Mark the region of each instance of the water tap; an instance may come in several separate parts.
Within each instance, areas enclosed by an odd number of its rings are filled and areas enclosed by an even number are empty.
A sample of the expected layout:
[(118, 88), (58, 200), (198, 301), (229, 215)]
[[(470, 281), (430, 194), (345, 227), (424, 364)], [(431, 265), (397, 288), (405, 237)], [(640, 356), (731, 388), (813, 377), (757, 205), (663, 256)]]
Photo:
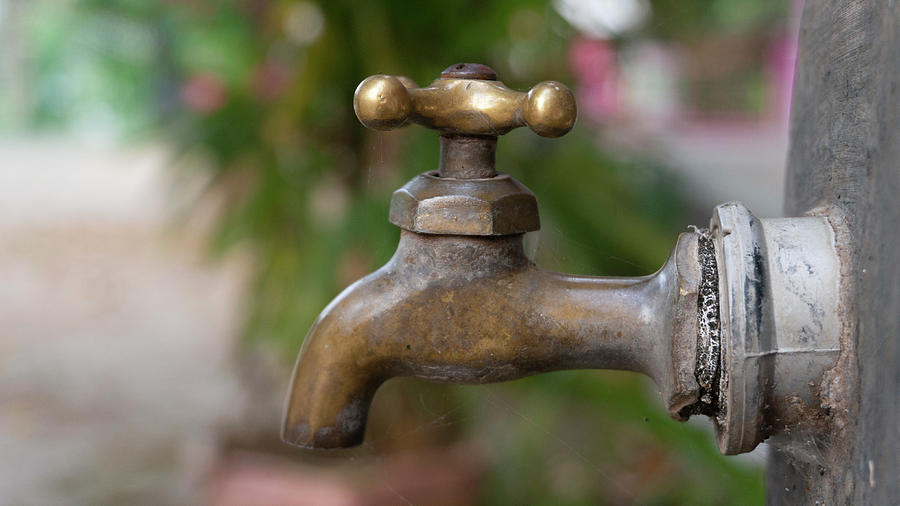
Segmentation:
[(425, 88), (405, 77), (377, 75), (364, 79), (355, 92), (354, 109), (363, 126), (384, 131), (414, 123), (440, 132), (440, 157), (436, 169), (419, 175), (392, 194), (389, 220), (402, 229), (397, 251), (386, 265), (348, 287), (323, 310), (305, 339), (296, 364), (285, 411), (281, 438), (293, 445), (311, 448), (340, 448), (361, 444), (370, 403), (378, 386), (392, 377), (405, 376), (450, 383), (477, 384), (511, 380), (534, 374), (565, 369), (617, 369), (641, 372), (654, 379), (668, 414), (681, 421), (696, 413), (708, 415), (716, 426), (720, 447), (724, 453), (747, 452), (783, 426), (803, 426), (820, 407), (819, 397), (839, 349), (835, 315), (840, 302), (839, 261), (834, 248), (835, 225), (822, 216), (760, 221), (738, 202), (717, 206), (710, 227), (681, 233), (667, 262), (656, 273), (634, 278), (578, 276), (544, 270), (526, 257), (522, 236), (541, 227), (536, 196), (510, 175), (495, 171), (497, 137), (524, 125), (542, 137), (561, 137), (574, 126), (577, 114), (573, 95), (565, 85), (548, 80), (523, 93), (506, 88), (491, 68), (477, 64), (456, 64)]

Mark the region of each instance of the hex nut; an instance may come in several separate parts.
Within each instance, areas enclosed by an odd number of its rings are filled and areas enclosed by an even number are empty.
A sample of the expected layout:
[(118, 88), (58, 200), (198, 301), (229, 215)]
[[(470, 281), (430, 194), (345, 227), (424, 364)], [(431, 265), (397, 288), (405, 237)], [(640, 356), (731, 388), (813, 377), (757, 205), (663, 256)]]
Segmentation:
[(465, 179), (441, 178), (433, 171), (418, 175), (403, 187), (394, 192), (390, 208), (390, 222), (406, 230), (426, 234), (483, 236), (513, 235), (538, 230), (540, 226), (536, 197), (529, 189), (507, 174), (500, 174), (496, 177), (480, 179)]

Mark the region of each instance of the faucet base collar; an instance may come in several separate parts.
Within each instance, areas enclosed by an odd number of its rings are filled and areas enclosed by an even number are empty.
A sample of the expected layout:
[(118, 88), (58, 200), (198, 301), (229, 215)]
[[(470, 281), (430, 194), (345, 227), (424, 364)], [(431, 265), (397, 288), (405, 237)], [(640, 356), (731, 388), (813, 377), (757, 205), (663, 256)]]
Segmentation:
[(835, 231), (825, 217), (758, 219), (740, 203), (733, 202), (718, 206), (711, 221), (711, 228), (719, 269), (719, 287), (721, 314), (721, 377), (719, 385), (718, 412), (714, 418), (720, 450), (727, 455), (750, 451), (769, 436), (788, 431), (824, 432), (829, 424), (824, 384), (827, 371), (834, 365), (840, 351), (840, 261), (835, 248)]

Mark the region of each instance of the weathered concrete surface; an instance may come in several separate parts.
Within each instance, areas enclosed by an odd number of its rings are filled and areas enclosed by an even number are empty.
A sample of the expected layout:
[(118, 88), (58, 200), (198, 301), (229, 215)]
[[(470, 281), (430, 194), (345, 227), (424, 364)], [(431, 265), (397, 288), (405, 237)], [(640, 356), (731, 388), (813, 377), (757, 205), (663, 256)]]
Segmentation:
[(785, 215), (798, 216), (813, 208), (834, 208), (844, 215), (850, 236), (843, 243), (850, 263), (844, 278), (850, 285), (845, 326), (846, 341), (856, 346), (856, 355), (846, 354), (833, 379), (831, 397), (838, 402), (831, 407), (838, 423), (829, 438), (797, 440), (772, 453), (768, 469), (768, 502), (775, 504), (897, 504), (900, 499), (900, 322), (900, 112), (900, 0), (807, 0), (803, 15), (792, 118), (792, 142), (789, 154)]

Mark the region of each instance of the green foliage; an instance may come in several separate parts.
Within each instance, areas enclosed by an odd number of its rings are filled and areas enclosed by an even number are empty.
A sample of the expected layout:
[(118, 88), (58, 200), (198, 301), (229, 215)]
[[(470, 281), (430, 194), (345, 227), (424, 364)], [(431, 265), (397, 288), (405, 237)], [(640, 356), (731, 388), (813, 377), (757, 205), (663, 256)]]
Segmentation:
[(685, 42), (693, 42), (712, 35), (721, 35), (752, 32), (756, 30), (765, 29), (784, 20), (791, 3), (781, 0), (693, 0), (689, 1), (669, 0), (650, 0), (654, 15), (653, 20), (646, 28), (654, 36)]
[(712, 436), (701, 426), (688, 426), (670, 419), (656, 402), (647, 402), (646, 392), (655, 395), (650, 381), (635, 374), (605, 371), (568, 371), (530, 378), (484, 391), (465, 391), (482, 415), (474, 432), (490, 435), (479, 440), (497, 460), (498, 465), (492, 467), (492, 486), (488, 488), (486, 502), (490, 504), (679, 504), (702, 505), (763, 503), (762, 473), (732, 459), (724, 459), (710, 442)]

